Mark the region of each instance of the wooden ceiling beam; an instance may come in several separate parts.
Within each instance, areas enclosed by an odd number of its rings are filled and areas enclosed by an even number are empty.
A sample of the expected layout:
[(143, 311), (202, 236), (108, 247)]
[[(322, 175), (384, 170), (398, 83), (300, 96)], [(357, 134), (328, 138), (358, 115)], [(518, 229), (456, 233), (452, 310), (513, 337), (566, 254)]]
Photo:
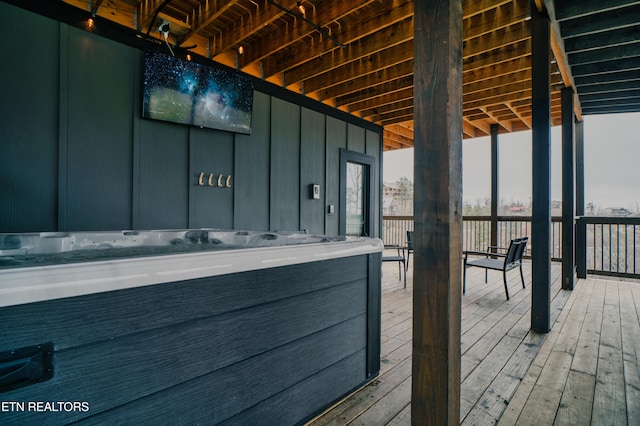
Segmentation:
[(374, 122), (389, 122), (400, 117), (405, 117), (408, 115), (413, 115), (414, 110), (413, 106), (381, 114), (374, 116)]
[[(334, 61), (327, 59), (323, 62), (334, 62), (324, 68), (318, 69), (322, 64), (315, 64), (313, 73), (319, 78), (312, 80), (310, 88), (305, 81), (305, 93), (311, 93), (320, 85), (320, 81), (328, 81), (330, 82), (349, 79), (343, 72), (348, 72), (348, 75), (361, 75), (366, 74), (366, 70), (359, 69), (358, 64), (350, 62), (341, 65), (342, 73), (336, 69), (340, 63), (340, 58)], [(497, 38), (493, 35), (479, 38), (486, 41), (477, 40), (476, 49), (469, 47), (466, 56), (476, 55), (477, 49), (492, 49), (497, 47), (493, 43), (499, 43), (498, 49), (506, 40), (517, 43), (518, 39), (522, 37), (522, 33), (517, 33), (520, 35), (513, 36), (514, 32), (508, 32)], [(413, 39), (404, 42), (400, 48), (398, 47), (385, 49), (381, 52), (364, 52), (367, 53), (377, 54), (382, 57), (391, 62), (405, 60), (409, 60), (413, 54)], [(301, 76), (293, 77), (291, 72), (285, 72), (284, 86), (288, 85)], [(522, 23), (515, 26), (522, 31), (526, 30), (526, 23)], [(372, 60), (370, 61), (361, 61), (367, 64), (376, 63)], [(323, 99), (330, 97), (322, 94), (319, 96)], [(370, 50), (376, 50), (379, 46), (374, 46)], [(305, 64), (305, 69), (311, 65)], [(311, 73), (308, 69), (306, 72)]]
[(394, 117), (387, 120), (384, 120), (377, 124), (384, 127), (389, 125), (392, 124), (402, 123), (408, 120), (413, 120), (413, 109), (409, 112), (407, 112), (407, 115)]
[(407, 99), (396, 102), (366, 109), (360, 111), (360, 117), (370, 117), (375, 115), (382, 114), (413, 106), (413, 99)]
[[(292, 56), (305, 49), (310, 49), (309, 43), (314, 39), (313, 35), (316, 31), (310, 24), (296, 18), (291, 25), (281, 26), (280, 30), (271, 32), (268, 37), (258, 37), (254, 40), (243, 43), (244, 53), (239, 59), (239, 67), (242, 69), (254, 62), (262, 60), (269, 61), (268, 57), (272, 55), (281, 56)], [(372, 3), (375, 0), (355, 0), (348, 2), (341, 0), (325, 0), (312, 10), (307, 12), (311, 21), (324, 28), (334, 20), (339, 19)], [(332, 41), (327, 40), (326, 49), (332, 49), (336, 46)], [(261, 30), (259, 26), (255, 25), (256, 29)], [(279, 54), (277, 52), (287, 52)]]
[[(284, 82), (285, 86), (328, 72), (351, 62), (355, 59), (360, 59), (381, 51), (385, 51), (398, 44), (412, 40), (413, 34), (413, 19), (408, 19), (359, 40), (357, 44), (346, 48), (350, 50), (348, 55), (333, 49), (332, 54), (319, 57), (284, 72)], [(466, 40), (462, 55), (466, 58), (491, 51), (530, 38), (530, 29), (527, 21), (522, 21), (470, 40)], [(286, 68), (286, 64), (278, 63), (276, 68), (270, 68), (263, 63), (263, 69), (266, 76), (275, 74)], [(404, 59), (411, 59), (414, 50), (406, 48), (407, 55)]]
[[(405, 75), (410, 67), (410, 72), (413, 73), (413, 60), (412, 56), (413, 42), (408, 41), (400, 45), (376, 53), (360, 60), (346, 64), (340, 67), (313, 77), (304, 81), (305, 89), (305, 93), (312, 93), (319, 90), (324, 89), (331, 91), (331, 87), (339, 84), (344, 87), (353, 85), (349, 82), (356, 79), (374, 79), (382, 73), (391, 78), (396, 78)], [(322, 98), (333, 97), (326, 92), (320, 94)], [(341, 92), (336, 89), (336, 93), (346, 94), (350, 91)], [(358, 87), (357, 83), (352, 86)]]
[(531, 26), (529, 21), (522, 21), (497, 30), (491, 33), (470, 39), (464, 39), (463, 59), (489, 52), (504, 47), (513, 45), (517, 43), (531, 38)]
[(390, 93), (386, 93), (380, 96), (353, 103), (349, 105), (349, 108), (352, 113), (361, 111), (367, 109), (382, 106), (409, 99), (413, 100), (413, 87), (411, 86), (395, 92)]
[(463, 121), (462, 125), (463, 135), (465, 135), (471, 138), (475, 138), (476, 136), (476, 128), (469, 121), (469, 120), (463, 117)]
[(395, 80), (387, 81), (377, 85), (369, 87), (361, 91), (352, 93), (336, 98), (334, 102), (336, 106), (345, 106), (354, 103), (381, 96), (406, 89), (408, 87), (412, 87), (413, 83), (413, 75), (404, 77)]
[(520, 82), (530, 82), (526, 84), (530, 84), (531, 78), (531, 69), (527, 69), (519, 71), (510, 74), (502, 75), (489, 79), (477, 81), (473, 81), (462, 86), (464, 95), (469, 95), (474, 93), (481, 92), (485, 93), (489, 90), (496, 88), (501, 88)]
[(385, 129), (397, 134), (401, 135), (412, 140), (413, 140), (414, 134), (413, 129), (401, 124), (395, 124), (385, 127)]
[(486, 67), (468, 70), (463, 73), (463, 84), (467, 84), (480, 81), (494, 78), (498, 76), (507, 75), (524, 70), (531, 69), (531, 55), (525, 55), (527, 56), (518, 57), (512, 60), (492, 64)]
[[(413, 38), (413, 16), (405, 20), (384, 28), (355, 42), (350, 43), (345, 49), (334, 49), (331, 53), (314, 58), (284, 72), (284, 85), (287, 86), (326, 72), (380, 51), (386, 50), (393, 46), (402, 44)], [(275, 67), (264, 65), (265, 75), (271, 75), (280, 72), (287, 64), (277, 63)]]
[[(188, 40), (224, 14), (235, 2), (222, 0), (209, 0), (202, 5), (201, 4), (199, 11), (195, 13), (194, 20), (192, 27), (188, 32), (181, 37), (181, 41), (183, 42)], [(294, 0), (284, 0), (290, 2), (294, 2)]]
[(489, 67), (496, 64), (515, 59), (525, 57), (530, 57), (531, 53), (531, 39), (526, 39), (507, 46), (503, 46), (476, 56), (469, 57), (463, 60), (463, 73), (481, 68)]
[(492, 10), (503, 5), (510, 3), (511, 0), (465, 0), (462, 2), (463, 12), (463, 19), (479, 14), (487, 12)]
[[(267, 77), (287, 71), (291, 71), (292, 75), (288, 78), (296, 82), (318, 74), (313, 72), (306, 74), (310, 67), (318, 67), (322, 72), (336, 67), (344, 63), (344, 57), (354, 55), (353, 60), (363, 56), (364, 44), (372, 43), (366, 54), (371, 54), (382, 48), (372, 49), (371, 46), (380, 46), (380, 38), (387, 37), (396, 41), (390, 41), (388, 47), (406, 40), (413, 36), (413, 31), (403, 27), (399, 24), (410, 19), (412, 23), (413, 9), (413, 3), (406, 0), (396, 9), (393, 2), (385, 2), (379, 7), (371, 7), (360, 13), (356, 14), (348, 27), (339, 27), (332, 34), (347, 48), (339, 48), (330, 40), (326, 38), (316, 37), (312, 39), (302, 39), (275, 54), (265, 58), (262, 62), (263, 73)], [(343, 62), (329, 68), (323, 62), (335, 57), (343, 57)], [(304, 76), (296, 80), (296, 71)]]
[(511, 111), (515, 114), (522, 123), (524, 123), (527, 128), (530, 129), (532, 128), (532, 118), (530, 117), (526, 117), (522, 114), (520, 112), (517, 108), (513, 106), (513, 102), (508, 102), (504, 105)]
[(463, 33), (464, 39), (469, 39), (493, 32), (497, 30), (519, 22), (524, 22), (529, 14), (529, 0), (513, 0), (488, 10), (483, 13), (470, 16), (463, 21)]
[[(240, 18), (231, 26), (217, 36), (211, 37), (210, 48), (210, 56), (214, 57), (238, 45), (242, 45), (248, 56), (250, 49), (244, 46), (242, 42), (256, 33), (268, 25), (273, 23), (285, 13), (283, 11), (268, 4), (264, 4), (263, 6), (256, 9), (256, 12), (248, 16)], [(279, 0), (285, 8), (295, 8), (296, 0)], [(308, 32), (312, 31), (311, 27), (305, 24), (304, 29)], [(183, 41), (193, 34), (188, 34), (182, 37)], [(303, 27), (302, 22), (296, 27)], [(307, 35), (303, 33), (299, 36)]]
[(486, 108), (481, 108), (486, 115), (496, 122), (490, 124), (497, 124), (502, 127), (508, 132), (512, 131), (511, 127), (501, 120), (498, 116), (494, 114)]
[(414, 143), (413, 138), (410, 138), (392, 131), (388, 129), (389, 126), (383, 130), (383, 136), (385, 140), (393, 141), (398, 143), (404, 147), (412, 147)]

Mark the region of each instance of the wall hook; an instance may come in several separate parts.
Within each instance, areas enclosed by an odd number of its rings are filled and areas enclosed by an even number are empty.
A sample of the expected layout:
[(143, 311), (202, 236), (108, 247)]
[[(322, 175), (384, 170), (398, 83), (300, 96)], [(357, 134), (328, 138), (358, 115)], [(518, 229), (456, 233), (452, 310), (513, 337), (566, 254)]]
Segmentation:
[(198, 179), (198, 184), (199, 186), (203, 186), (204, 184), (203, 182), (204, 172), (201, 172)]
[(212, 187), (213, 185), (214, 187), (213, 180), (213, 174), (212, 172), (209, 176), (208, 182), (208, 186)]
[(228, 176), (226, 180), (226, 186), (227, 188), (231, 188), (231, 175), (228, 175)]
[(218, 178), (218, 187), (223, 187), (223, 182), (222, 184), (223, 176), (221, 173)]

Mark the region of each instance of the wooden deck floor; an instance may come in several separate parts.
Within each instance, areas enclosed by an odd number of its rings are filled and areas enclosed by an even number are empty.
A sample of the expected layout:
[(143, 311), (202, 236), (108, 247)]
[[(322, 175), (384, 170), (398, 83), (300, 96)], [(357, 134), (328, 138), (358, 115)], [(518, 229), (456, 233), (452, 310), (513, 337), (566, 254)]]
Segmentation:
[[(544, 335), (530, 331), (530, 286), (522, 290), (517, 270), (509, 273), (511, 300), (505, 300), (501, 272), (489, 272), (489, 284), (484, 284), (484, 271), (478, 268), (468, 269), (467, 292), (462, 299), (461, 421), (463, 425), (604, 425), (640, 425), (640, 282), (590, 278), (578, 281), (574, 292), (560, 290), (560, 264), (552, 264), (552, 331)], [(407, 289), (402, 287), (395, 264), (385, 264), (383, 268), (382, 331), (381, 373), (376, 379), (312, 421), (309, 425), (410, 425), (412, 310), (412, 272), (409, 268)], [(531, 284), (529, 263), (524, 267), (526, 284)]]

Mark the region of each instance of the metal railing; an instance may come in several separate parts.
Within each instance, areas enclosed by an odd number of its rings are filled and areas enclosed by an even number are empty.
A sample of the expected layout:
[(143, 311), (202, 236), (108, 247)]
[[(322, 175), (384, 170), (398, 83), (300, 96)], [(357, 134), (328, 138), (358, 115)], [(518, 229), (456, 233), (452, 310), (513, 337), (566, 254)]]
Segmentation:
[[(576, 232), (577, 242), (580, 226), (585, 227), (585, 254), (586, 268), (589, 273), (636, 278), (640, 278), (640, 217), (583, 217), (576, 220)], [(485, 251), (490, 244), (490, 235), (491, 221), (489, 216), (464, 216), (463, 221), (463, 250)], [(531, 236), (531, 216), (498, 216), (498, 246), (507, 247), (511, 239), (523, 236)], [(414, 229), (413, 216), (383, 216), (383, 238), (385, 244), (406, 245), (406, 231)], [(562, 226), (561, 217), (552, 217), (551, 239), (552, 261), (562, 261)], [(532, 248), (530, 239), (527, 251), (528, 256)], [(576, 246), (576, 256), (579, 250)]]
[(577, 233), (584, 232), (586, 236), (586, 262), (587, 272), (597, 274), (625, 277), (640, 278), (640, 217), (581, 217), (576, 221)]

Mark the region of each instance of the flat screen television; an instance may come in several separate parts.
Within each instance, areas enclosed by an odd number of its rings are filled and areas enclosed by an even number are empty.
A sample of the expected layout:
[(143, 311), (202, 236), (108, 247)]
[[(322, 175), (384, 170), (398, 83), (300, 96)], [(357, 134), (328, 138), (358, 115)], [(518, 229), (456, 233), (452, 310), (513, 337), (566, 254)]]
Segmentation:
[(237, 72), (221, 67), (205, 65), (157, 52), (146, 51), (144, 62), (143, 117), (245, 134), (251, 134), (251, 123), (253, 96), (253, 81)]

